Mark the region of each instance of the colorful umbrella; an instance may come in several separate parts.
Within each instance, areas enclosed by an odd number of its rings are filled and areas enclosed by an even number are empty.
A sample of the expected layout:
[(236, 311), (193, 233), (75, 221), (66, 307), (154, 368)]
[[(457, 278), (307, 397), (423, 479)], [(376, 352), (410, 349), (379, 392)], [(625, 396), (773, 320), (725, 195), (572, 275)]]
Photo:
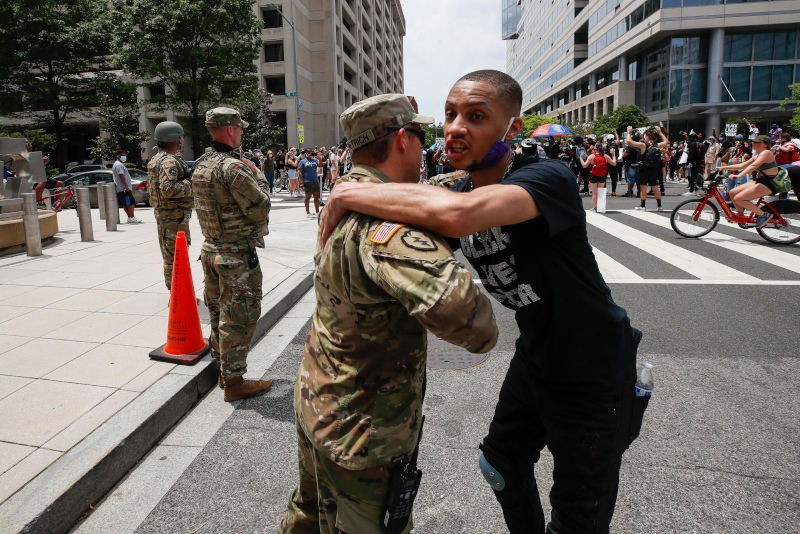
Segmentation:
[(560, 124), (545, 124), (536, 128), (530, 137), (539, 137), (562, 136), (568, 136), (572, 134), (567, 128)]

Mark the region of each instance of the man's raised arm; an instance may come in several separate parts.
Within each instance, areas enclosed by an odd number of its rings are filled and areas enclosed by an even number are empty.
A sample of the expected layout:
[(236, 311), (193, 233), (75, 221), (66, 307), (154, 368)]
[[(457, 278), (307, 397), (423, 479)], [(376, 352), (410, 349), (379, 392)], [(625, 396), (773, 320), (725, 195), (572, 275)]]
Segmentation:
[(416, 184), (370, 184), (351, 181), (338, 184), (328, 200), (322, 215), (320, 236), (323, 246), (331, 232), (347, 211), (355, 211), (375, 217), (424, 228), (448, 237), (463, 237), (488, 228), (519, 223), (539, 216), (539, 210), (530, 194), (521, 187), (512, 187), (500, 184), (484, 186), (467, 193), (456, 193), (442, 188)]

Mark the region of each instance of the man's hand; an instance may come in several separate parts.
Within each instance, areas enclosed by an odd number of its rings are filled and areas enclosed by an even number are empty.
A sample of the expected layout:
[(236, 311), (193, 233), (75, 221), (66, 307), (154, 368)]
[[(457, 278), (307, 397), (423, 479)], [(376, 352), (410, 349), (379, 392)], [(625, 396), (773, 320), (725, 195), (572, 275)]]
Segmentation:
[(245, 163), (251, 170), (255, 175), (259, 172), (260, 172), (253, 162), (250, 160), (246, 158), (242, 158), (241, 161)]
[(348, 211), (341, 206), (340, 197), (350, 190), (354, 188), (364, 187), (365, 184), (358, 183), (356, 176), (352, 180), (337, 184), (327, 199), (321, 214), (320, 225), (320, 239), (322, 247), (324, 247), (333, 230), (344, 217)]
[(661, 133), (661, 129), (660, 126), (656, 125), (655, 127), (655, 131), (658, 133)]

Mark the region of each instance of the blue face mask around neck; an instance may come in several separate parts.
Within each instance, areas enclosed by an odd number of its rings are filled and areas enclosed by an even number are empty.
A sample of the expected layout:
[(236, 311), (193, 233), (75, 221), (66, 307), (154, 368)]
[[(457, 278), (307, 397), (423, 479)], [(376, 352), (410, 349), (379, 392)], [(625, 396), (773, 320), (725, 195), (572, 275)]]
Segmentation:
[(512, 117), (505, 132), (501, 138), (493, 144), (486, 156), (479, 162), (474, 164), (467, 168), (467, 172), (472, 172), (482, 170), (490, 167), (496, 164), (510, 149), (506, 143), (505, 138), (513, 124), (515, 117)]

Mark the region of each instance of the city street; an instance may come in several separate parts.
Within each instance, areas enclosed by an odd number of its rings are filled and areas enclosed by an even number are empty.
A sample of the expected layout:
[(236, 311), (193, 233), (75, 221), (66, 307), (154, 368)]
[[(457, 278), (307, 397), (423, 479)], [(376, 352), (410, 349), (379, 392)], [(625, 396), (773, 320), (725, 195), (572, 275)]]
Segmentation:
[[(800, 369), (795, 338), (800, 300), (800, 245), (770, 246), (754, 232), (721, 221), (714, 232), (699, 240), (682, 239), (669, 226), (669, 211), (685, 198), (683, 185), (668, 182), (663, 213), (633, 211), (639, 199), (609, 197), (608, 214), (587, 213), (589, 239), (615, 300), (626, 308), (634, 326), (644, 332), (638, 358), (654, 363), (655, 389), (640, 436), (625, 455), (612, 533), (715, 533), (800, 532), (800, 466), (796, 445), (800, 404), (792, 386)], [(216, 387), (74, 528), (76, 533), (140, 533), (275, 532), (297, 478), (296, 443), (292, 400), (294, 379), (315, 304), (312, 290), (253, 347), (251, 356), (266, 362), (274, 388), (264, 397), (226, 404)], [(416, 534), (507, 533), (499, 506), (477, 469), (478, 444), (487, 429), (518, 331), (512, 313), (494, 302), (502, 337), (484, 365), (461, 371), (429, 370), (425, 409), (427, 417), (419, 464), (424, 474), (414, 516)], [(546, 450), (536, 471), (546, 513), (551, 482), (552, 460)], [(273, 209), (302, 210), (298, 203), (279, 193)], [(591, 319), (577, 311), (572, 320), (576, 337)], [(585, 208), (591, 208), (591, 197), (583, 197)], [(647, 208), (655, 210), (655, 201), (649, 196)]]

